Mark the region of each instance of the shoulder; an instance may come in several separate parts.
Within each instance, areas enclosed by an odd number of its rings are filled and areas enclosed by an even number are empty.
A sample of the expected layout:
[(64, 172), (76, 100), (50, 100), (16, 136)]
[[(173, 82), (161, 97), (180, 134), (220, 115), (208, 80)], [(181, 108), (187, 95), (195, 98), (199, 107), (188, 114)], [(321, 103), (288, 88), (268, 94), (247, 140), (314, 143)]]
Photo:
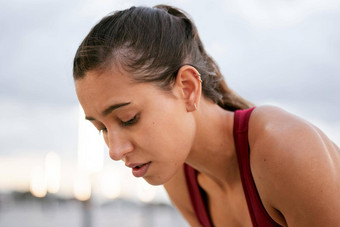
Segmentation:
[(272, 106), (262, 106), (254, 109), (249, 122), (249, 142), (251, 150), (251, 157), (258, 162), (260, 157), (264, 163), (269, 158), (271, 159), (268, 165), (273, 165), (275, 168), (284, 164), (282, 161), (292, 161), (293, 159), (300, 158), (312, 155), (311, 150), (306, 149), (308, 148), (318, 146), (323, 146), (323, 142), (320, 138), (320, 134), (316, 127), (299, 117), (287, 112), (280, 108)]
[[(299, 150), (302, 148), (314, 146), (326, 146), (327, 149), (332, 143), (324, 134), (324, 133), (315, 126), (307, 121), (280, 108), (272, 106), (262, 106), (255, 109), (251, 116), (249, 124), (249, 138), (250, 146), (254, 148), (254, 149), (261, 148), (260, 151), (269, 153), (266, 155), (292, 155), (286, 150)], [(304, 156), (305, 148), (298, 154), (303, 154)], [(271, 148), (269, 149), (261, 149), (263, 148)], [(273, 148), (273, 151), (268, 151)], [(286, 152), (279, 152), (280, 150)]]
[(171, 201), (174, 205), (180, 212), (190, 225), (191, 226), (196, 227), (200, 226), (193, 208), (191, 204), (189, 192), (186, 183), (184, 168), (180, 168), (175, 175), (168, 182), (164, 184), (164, 187), (168, 194)]
[(340, 223), (340, 218), (337, 217), (340, 212), (340, 195), (337, 193), (340, 189), (340, 159), (339, 148), (334, 145), (319, 129), (310, 123), (279, 108), (270, 106), (264, 106), (255, 109), (251, 117), (249, 125), (249, 138), (251, 150), (251, 167), (256, 184), (260, 195), (264, 202), (267, 206), (279, 211), (284, 217), (286, 222), (293, 225), (303, 226), (319, 223), (320, 225)]

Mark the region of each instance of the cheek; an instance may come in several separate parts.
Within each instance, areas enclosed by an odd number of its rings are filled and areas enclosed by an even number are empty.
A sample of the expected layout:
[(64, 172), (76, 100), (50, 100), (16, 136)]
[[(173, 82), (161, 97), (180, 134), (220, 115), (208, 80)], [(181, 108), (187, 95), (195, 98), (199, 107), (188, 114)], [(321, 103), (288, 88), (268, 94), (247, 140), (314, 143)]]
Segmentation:
[(182, 166), (190, 152), (194, 140), (195, 130), (195, 123), (193, 118), (191, 117), (180, 116), (173, 114), (166, 115), (165, 113), (159, 113), (158, 117), (154, 116), (153, 120), (141, 127), (140, 135), (144, 135), (140, 137), (140, 148), (147, 157), (154, 162), (154, 171), (149, 175), (144, 178), (150, 185), (158, 185), (163, 184), (169, 180)]
[(149, 175), (144, 178), (149, 184), (154, 185), (160, 185), (165, 183), (169, 181), (183, 165), (187, 158), (190, 152), (192, 146), (194, 135), (193, 137), (194, 126), (186, 127), (176, 127), (179, 126), (176, 121), (171, 123), (173, 124), (164, 125), (163, 124), (164, 128), (158, 127), (154, 127), (153, 132), (154, 137), (150, 137), (152, 145), (144, 149), (148, 149), (150, 159), (154, 162), (154, 171)]
[(156, 118), (152, 123), (148, 124), (147, 129), (144, 129), (145, 136), (144, 141), (148, 141), (148, 144), (154, 148), (152, 149), (157, 149), (157, 155), (160, 157), (164, 157), (171, 161), (175, 162), (180, 162), (184, 161), (190, 150), (194, 139), (195, 126), (193, 118), (185, 115), (180, 116), (173, 114), (167, 114), (163, 113)]
[(172, 133), (171, 137), (169, 134), (170, 143), (171, 143), (172, 152), (179, 157), (181, 156), (185, 159), (183, 160), (179, 160), (184, 162), (188, 155), (192, 147), (194, 139), (195, 131), (195, 125), (193, 121), (189, 121), (192, 119), (188, 119), (187, 121), (183, 122), (175, 122), (178, 124), (173, 123), (174, 130), (170, 133)]

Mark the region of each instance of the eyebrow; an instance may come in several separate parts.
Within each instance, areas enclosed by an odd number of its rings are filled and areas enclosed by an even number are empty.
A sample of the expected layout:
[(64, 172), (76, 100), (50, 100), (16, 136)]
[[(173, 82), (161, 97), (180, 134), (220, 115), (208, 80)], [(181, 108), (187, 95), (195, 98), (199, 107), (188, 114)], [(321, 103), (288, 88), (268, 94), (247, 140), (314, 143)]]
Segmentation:
[[(131, 104), (131, 102), (127, 102), (125, 103), (120, 103), (112, 105), (107, 108), (103, 111), (102, 111), (101, 115), (104, 116), (106, 116), (113, 111), (121, 107)], [(85, 116), (85, 119), (90, 121), (97, 120), (94, 118), (89, 116)]]

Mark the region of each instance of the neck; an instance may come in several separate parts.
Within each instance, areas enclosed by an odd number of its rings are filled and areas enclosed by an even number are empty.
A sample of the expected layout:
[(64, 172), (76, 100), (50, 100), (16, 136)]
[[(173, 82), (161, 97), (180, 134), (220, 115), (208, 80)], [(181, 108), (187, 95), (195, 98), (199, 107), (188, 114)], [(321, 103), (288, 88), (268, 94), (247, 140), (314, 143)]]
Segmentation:
[(199, 110), (195, 114), (197, 127), (195, 140), (191, 151), (186, 161), (190, 165), (201, 173), (208, 176), (219, 185), (231, 185), (239, 180), (239, 173), (236, 152), (233, 135), (233, 131), (234, 113), (223, 109), (217, 105), (206, 100), (202, 101)]

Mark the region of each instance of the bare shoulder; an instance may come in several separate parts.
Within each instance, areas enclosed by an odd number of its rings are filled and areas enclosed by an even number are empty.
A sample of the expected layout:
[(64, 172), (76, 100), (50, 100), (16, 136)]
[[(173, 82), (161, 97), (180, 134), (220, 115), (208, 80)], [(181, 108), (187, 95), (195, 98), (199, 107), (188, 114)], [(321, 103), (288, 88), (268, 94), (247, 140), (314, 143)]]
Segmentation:
[(190, 197), (186, 183), (184, 168), (180, 168), (177, 172), (173, 178), (163, 185), (168, 194), (170, 199), (174, 205), (188, 222), (192, 227), (197, 227), (201, 226), (198, 221), (196, 217), (195, 213), (191, 204)]
[[(288, 226), (336, 226), (340, 225), (340, 193), (340, 153), (339, 149), (333, 142), (329, 140), (325, 134), (312, 124), (302, 119), (279, 108), (270, 106), (257, 107), (251, 116), (249, 124), (249, 139), (251, 151), (251, 167), (254, 179), (260, 195), (266, 209), (270, 215)], [(275, 211), (282, 215), (280, 218)], [(279, 219), (284, 217), (284, 221)]]
[[(311, 123), (303, 119), (280, 108), (272, 106), (262, 106), (256, 108), (250, 118), (249, 133), (250, 146), (254, 148), (266, 148), (267, 145), (270, 149), (260, 149), (256, 151), (266, 152), (270, 155), (290, 155), (287, 148), (292, 151), (310, 146), (318, 148), (310, 150), (302, 149), (297, 155), (307, 155), (303, 153), (305, 152), (309, 153), (315, 150), (322, 150), (327, 153), (328, 152), (335, 159), (339, 158), (339, 148), (319, 129)], [(286, 152), (278, 152), (283, 149)], [(269, 150), (274, 149), (273, 152)]]

